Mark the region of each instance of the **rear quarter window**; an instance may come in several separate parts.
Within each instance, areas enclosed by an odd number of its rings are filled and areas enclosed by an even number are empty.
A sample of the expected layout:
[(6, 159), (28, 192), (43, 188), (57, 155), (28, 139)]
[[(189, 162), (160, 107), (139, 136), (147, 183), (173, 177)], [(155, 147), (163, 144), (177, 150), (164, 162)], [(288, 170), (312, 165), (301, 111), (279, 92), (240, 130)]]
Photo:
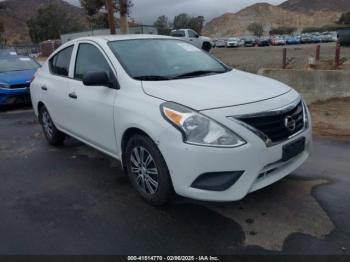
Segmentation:
[(171, 32), (170, 36), (171, 35), (173, 37), (185, 37), (185, 32), (183, 31), (178, 30), (176, 31)]
[(73, 46), (70, 46), (57, 53), (55, 56), (50, 59), (49, 64), (50, 72), (53, 74), (66, 77), (68, 76), (70, 63), (73, 49)]

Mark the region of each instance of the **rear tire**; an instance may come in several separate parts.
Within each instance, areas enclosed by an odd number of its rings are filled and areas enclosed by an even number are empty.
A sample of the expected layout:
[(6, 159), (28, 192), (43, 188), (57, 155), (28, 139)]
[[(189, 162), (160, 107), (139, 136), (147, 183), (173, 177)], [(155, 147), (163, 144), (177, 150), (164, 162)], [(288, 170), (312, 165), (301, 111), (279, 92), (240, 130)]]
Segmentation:
[(131, 137), (126, 146), (125, 157), (126, 169), (131, 183), (138, 192), (140, 196), (150, 204), (156, 206), (160, 206), (166, 204), (170, 198), (173, 192), (172, 184), (168, 169), (164, 159), (155, 143), (151, 139), (146, 136), (136, 135)]
[(39, 120), (42, 126), (45, 137), (49, 144), (54, 146), (58, 146), (63, 144), (65, 138), (65, 134), (58, 130), (54, 124), (48, 111), (45, 106), (42, 106), (39, 110)]

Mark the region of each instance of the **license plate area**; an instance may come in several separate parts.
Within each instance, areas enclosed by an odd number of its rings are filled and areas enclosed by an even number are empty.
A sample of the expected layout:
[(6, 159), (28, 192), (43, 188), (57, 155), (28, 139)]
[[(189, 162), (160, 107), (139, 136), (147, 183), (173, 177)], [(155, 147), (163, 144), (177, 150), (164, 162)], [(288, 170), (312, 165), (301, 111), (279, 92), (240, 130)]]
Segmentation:
[(286, 162), (302, 153), (305, 149), (306, 140), (305, 137), (303, 137), (284, 146), (283, 147), (282, 161)]

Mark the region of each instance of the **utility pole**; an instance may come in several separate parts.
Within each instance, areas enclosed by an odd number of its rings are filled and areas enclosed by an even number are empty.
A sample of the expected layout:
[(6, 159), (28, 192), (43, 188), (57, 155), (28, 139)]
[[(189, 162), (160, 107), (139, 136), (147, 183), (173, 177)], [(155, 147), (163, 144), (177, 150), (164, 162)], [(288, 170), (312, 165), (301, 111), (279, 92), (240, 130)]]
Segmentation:
[(108, 13), (108, 19), (110, 31), (112, 35), (114, 35), (116, 34), (116, 30), (114, 17), (114, 13), (112, 0), (106, 0), (106, 4)]
[(119, 0), (120, 12), (120, 24), (121, 34), (127, 34), (129, 33), (128, 22), (128, 16), (127, 18), (128, 11), (127, 0)]

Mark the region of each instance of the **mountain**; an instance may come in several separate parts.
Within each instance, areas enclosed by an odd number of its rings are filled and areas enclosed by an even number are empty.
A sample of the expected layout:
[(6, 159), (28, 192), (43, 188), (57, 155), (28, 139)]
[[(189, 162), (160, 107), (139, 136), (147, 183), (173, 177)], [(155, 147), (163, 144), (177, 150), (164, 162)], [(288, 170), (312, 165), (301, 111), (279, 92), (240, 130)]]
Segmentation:
[(8, 43), (30, 43), (31, 41), (28, 33), (28, 29), (26, 23), (30, 18), (34, 16), (39, 8), (44, 5), (50, 3), (55, 3), (62, 7), (65, 11), (65, 12), (79, 20), (88, 27), (88, 24), (85, 18), (84, 11), (80, 8), (72, 5), (62, 0), (8, 0), (0, 2), (0, 22), (4, 23), (5, 31), (5, 36)]
[(279, 5), (279, 7), (292, 11), (302, 12), (306, 13), (316, 11), (326, 11), (343, 12), (350, 11), (350, 0), (289, 0)]
[[(300, 31), (306, 27), (332, 25), (338, 20), (341, 15), (341, 12), (327, 11), (311, 11), (307, 13), (287, 10), (288, 9), (261, 2), (260, 4), (255, 4), (244, 9), (236, 13), (227, 13), (208, 22), (204, 28), (202, 34), (214, 37), (221, 37), (237, 35), (245, 35), (249, 33), (247, 30), (248, 25), (253, 22), (257, 22), (263, 24), (265, 31), (268, 32), (272, 28), (283, 26), (295, 27)], [(320, 0), (332, 2), (335, 0)], [(303, 0), (306, 1), (314, 1), (312, 0)]]

